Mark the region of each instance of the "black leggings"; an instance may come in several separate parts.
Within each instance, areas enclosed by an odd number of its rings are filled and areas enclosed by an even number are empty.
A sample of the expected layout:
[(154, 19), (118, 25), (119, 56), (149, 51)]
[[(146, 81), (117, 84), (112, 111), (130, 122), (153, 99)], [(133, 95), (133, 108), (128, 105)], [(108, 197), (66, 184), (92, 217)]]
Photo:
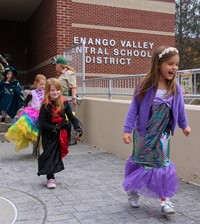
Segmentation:
[(47, 180), (51, 179), (55, 179), (54, 174), (51, 174), (47, 175)]

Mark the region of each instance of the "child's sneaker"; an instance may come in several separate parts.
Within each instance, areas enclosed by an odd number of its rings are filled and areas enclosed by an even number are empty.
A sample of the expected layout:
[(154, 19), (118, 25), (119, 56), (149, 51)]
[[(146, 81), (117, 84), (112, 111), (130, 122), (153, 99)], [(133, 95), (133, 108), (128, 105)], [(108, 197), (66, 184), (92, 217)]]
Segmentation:
[(137, 192), (129, 191), (128, 191), (127, 195), (128, 193), (128, 199), (131, 206), (135, 208), (139, 208), (140, 204), (139, 203), (139, 194)]
[(164, 201), (162, 201), (161, 206), (161, 211), (163, 214), (170, 215), (175, 214), (174, 206), (173, 206), (172, 202), (171, 202), (168, 200)]
[(48, 189), (52, 189), (56, 188), (55, 180), (54, 179), (51, 179), (47, 180), (47, 187)]

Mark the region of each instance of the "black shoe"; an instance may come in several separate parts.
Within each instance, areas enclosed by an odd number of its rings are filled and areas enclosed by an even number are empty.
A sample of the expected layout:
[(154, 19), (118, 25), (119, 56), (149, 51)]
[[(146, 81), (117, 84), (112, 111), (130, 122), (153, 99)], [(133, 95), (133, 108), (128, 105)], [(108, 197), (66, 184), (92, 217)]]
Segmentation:
[(6, 118), (2, 118), (1, 121), (2, 126), (3, 125), (7, 123), (5, 123)]

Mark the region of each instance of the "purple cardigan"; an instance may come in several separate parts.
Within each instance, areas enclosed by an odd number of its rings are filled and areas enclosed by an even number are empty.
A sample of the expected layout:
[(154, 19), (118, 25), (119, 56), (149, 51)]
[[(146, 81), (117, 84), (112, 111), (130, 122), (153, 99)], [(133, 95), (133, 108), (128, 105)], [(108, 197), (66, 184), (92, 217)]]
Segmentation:
[[(136, 129), (141, 135), (145, 135), (146, 129), (150, 114), (150, 110), (156, 93), (156, 88), (151, 88), (153, 89), (148, 90), (142, 101), (139, 100), (139, 96), (135, 96), (130, 106), (125, 120), (124, 127), (124, 132), (129, 133), (131, 133), (133, 129)], [(186, 114), (184, 106), (184, 100), (181, 87), (179, 84), (175, 84), (177, 85), (177, 93), (173, 98), (172, 109), (173, 115), (171, 129), (172, 134), (173, 136), (174, 132), (177, 122), (180, 128), (185, 128), (188, 126), (187, 121)], [(137, 90), (137, 88), (134, 94), (134, 96)]]

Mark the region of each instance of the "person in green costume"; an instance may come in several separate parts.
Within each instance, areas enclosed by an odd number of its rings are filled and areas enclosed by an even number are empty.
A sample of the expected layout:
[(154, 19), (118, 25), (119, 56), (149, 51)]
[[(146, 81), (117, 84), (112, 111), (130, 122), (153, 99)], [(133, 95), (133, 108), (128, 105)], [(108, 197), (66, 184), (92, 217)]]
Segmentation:
[(23, 106), (24, 97), (22, 91), (19, 81), (16, 79), (17, 73), (17, 72), (14, 67), (10, 66), (9, 66), (2, 72), (3, 78), (0, 82), (0, 109), (2, 117), (1, 120), (1, 124), (5, 124), (7, 115), (8, 115), (13, 119), (14, 119), (16, 115), (18, 110)]

